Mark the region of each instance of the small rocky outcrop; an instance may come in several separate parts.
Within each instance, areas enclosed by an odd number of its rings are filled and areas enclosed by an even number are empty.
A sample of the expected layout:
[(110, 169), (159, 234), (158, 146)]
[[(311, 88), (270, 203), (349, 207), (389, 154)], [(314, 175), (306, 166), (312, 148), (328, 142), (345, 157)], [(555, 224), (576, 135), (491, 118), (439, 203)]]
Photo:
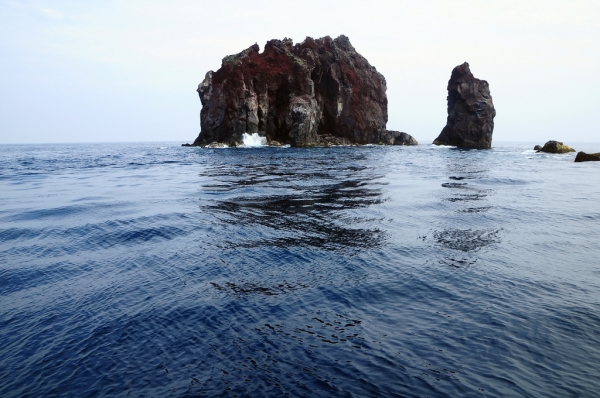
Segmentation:
[(541, 152), (542, 146), (539, 145), (535, 145), (534, 148), (534, 150), (539, 152), (540, 150)]
[(577, 153), (575, 160), (575, 162), (600, 161), (600, 153), (596, 153), (588, 154), (582, 151), (581, 151)]
[(453, 69), (448, 85), (447, 109), (448, 113), (447, 124), (433, 143), (437, 145), (449, 145), (468, 148), (491, 148), (493, 130), (496, 113), (487, 81), (475, 78), (469, 69), (469, 64), (466, 62)]
[(536, 146), (535, 148), (538, 152), (542, 152), (556, 154), (561, 154), (571, 152), (575, 152), (575, 150), (569, 146), (565, 145), (561, 142), (552, 140), (545, 143), (544, 146), (539, 149), (536, 149), (540, 146)]
[(225, 57), (219, 70), (209, 71), (197, 90), (202, 104), (201, 118), (201, 132), (192, 145), (201, 146), (220, 144), (235, 146), (242, 144), (243, 133), (256, 134), (265, 138), (269, 144), (299, 146), (344, 145), (379, 143), (405, 145), (417, 142), (410, 136), (386, 130), (388, 115), (385, 77), (356, 51), (347, 37), (342, 35), (335, 39), (327, 37), (315, 40), (309, 37), (301, 43), (294, 45), (291, 39), (268, 41), (261, 54), (257, 43), (238, 54)]
[(381, 133), (380, 141), (377, 143), (384, 145), (402, 145), (406, 146), (415, 145), (419, 145), (416, 139), (410, 135), (404, 132), (386, 130)]

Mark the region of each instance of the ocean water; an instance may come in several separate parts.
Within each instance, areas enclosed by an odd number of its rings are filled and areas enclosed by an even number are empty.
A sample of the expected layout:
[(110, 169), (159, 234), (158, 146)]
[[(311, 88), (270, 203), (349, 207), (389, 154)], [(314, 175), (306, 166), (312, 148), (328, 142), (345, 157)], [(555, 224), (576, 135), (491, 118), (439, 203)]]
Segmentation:
[[(496, 143), (492, 150), (468, 150), (422, 145), (416, 147), (250, 148), (210, 149), (180, 147), (178, 143), (142, 143), (138, 144), (0, 145), (0, 397), (66, 397), (109, 396), (156, 397), (229, 396), (392, 397), (599, 396), (600, 386), (600, 163), (573, 163), (574, 155), (534, 154), (529, 143)], [(596, 143), (577, 149), (600, 151)]]

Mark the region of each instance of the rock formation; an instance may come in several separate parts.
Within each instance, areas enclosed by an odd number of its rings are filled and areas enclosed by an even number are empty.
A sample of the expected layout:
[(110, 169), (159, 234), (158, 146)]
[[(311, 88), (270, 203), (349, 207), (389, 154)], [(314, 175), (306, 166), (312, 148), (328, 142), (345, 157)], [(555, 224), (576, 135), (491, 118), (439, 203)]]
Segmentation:
[(215, 72), (209, 71), (197, 90), (202, 104), (201, 117), (201, 132), (192, 145), (206, 146), (217, 143), (232, 146), (241, 145), (243, 133), (265, 136), (268, 143), (298, 146), (368, 144), (388, 144), (413, 145), (417, 142), (407, 134), (385, 130), (388, 117), (387, 109), (386, 80), (364, 57), (357, 53), (347, 37), (343, 35), (335, 39), (327, 37), (315, 40), (308, 36), (304, 42), (294, 45), (291, 39), (268, 41), (262, 54), (257, 43), (236, 55), (227, 56), (223, 59), (221, 68)]
[(548, 153), (559, 154), (571, 152), (575, 152), (575, 150), (569, 146), (565, 145), (561, 142), (560, 142), (552, 140), (547, 142), (546, 142), (542, 148), (537, 151), (540, 152), (544, 152)]
[(437, 145), (450, 145), (471, 148), (491, 148), (494, 120), (496, 114), (487, 81), (476, 79), (469, 69), (469, 64), (465, 62), (453, 69), (448, 85), (447, 109), (448, 113), (447, 124), (433, 143)]
[(588, 154), (582, 151), (578, 152), (575, 159), (575, 162), (598, 161), (600, 161), (600, 153), (598, 153)]
[(385, 130), (381, 134), (378, 144), (389, 145), (419, 145), (416, 139), (410, 135), (404, 132)]

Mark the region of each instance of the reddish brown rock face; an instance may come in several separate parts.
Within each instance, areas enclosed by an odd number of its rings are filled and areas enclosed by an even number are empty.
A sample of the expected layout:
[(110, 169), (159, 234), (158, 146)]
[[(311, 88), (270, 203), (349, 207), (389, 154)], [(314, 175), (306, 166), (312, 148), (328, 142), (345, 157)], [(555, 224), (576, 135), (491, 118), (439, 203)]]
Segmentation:
[(433, 144), (442, 145), (450, 145), (471, 148), (491, 148), (494, 120), (496, 114), (487, 81), (475, 78), (469, 69), (469, 64), (465, 62), (453, 69), (448, 85), (448, 94), (447, 101), (448, 111), (447, 124)]
[(256, 44), (238, 54), (224, 58), (220, 69), (215, 72), (209, 71), (197, 90), (202, 103), (201, 120), (201, 132), (193, 145), (207, 145), (215, 142), (230, 145), (242, 144), (242, 135), (256, 133), (267, 138), (267, 142), (275, 142), (297, 146), (340, 144), (388, 143), (390, 133), (385, 130), (388, 116), (385, 78), (354, 49), (347, 37), (341, 36), (333, 40), (329, 37), (318, 39), (307, 38), (304, 42), (294, 45), (290, 39), (268, 41), (263, 53), (259, 53), (259, 48)]

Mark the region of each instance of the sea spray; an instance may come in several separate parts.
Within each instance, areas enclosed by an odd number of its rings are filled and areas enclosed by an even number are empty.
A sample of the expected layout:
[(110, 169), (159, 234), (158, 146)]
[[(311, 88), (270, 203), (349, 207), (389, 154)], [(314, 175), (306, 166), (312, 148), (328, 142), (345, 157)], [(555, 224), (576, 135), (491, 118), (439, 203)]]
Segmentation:
[(249, 147), (259, 147), (266, 146), (267, 142), (266, 137), (262, 137), (257, 133), (247, 134), (249, 133), (243, 133), (242, 138), (244, 146)]

